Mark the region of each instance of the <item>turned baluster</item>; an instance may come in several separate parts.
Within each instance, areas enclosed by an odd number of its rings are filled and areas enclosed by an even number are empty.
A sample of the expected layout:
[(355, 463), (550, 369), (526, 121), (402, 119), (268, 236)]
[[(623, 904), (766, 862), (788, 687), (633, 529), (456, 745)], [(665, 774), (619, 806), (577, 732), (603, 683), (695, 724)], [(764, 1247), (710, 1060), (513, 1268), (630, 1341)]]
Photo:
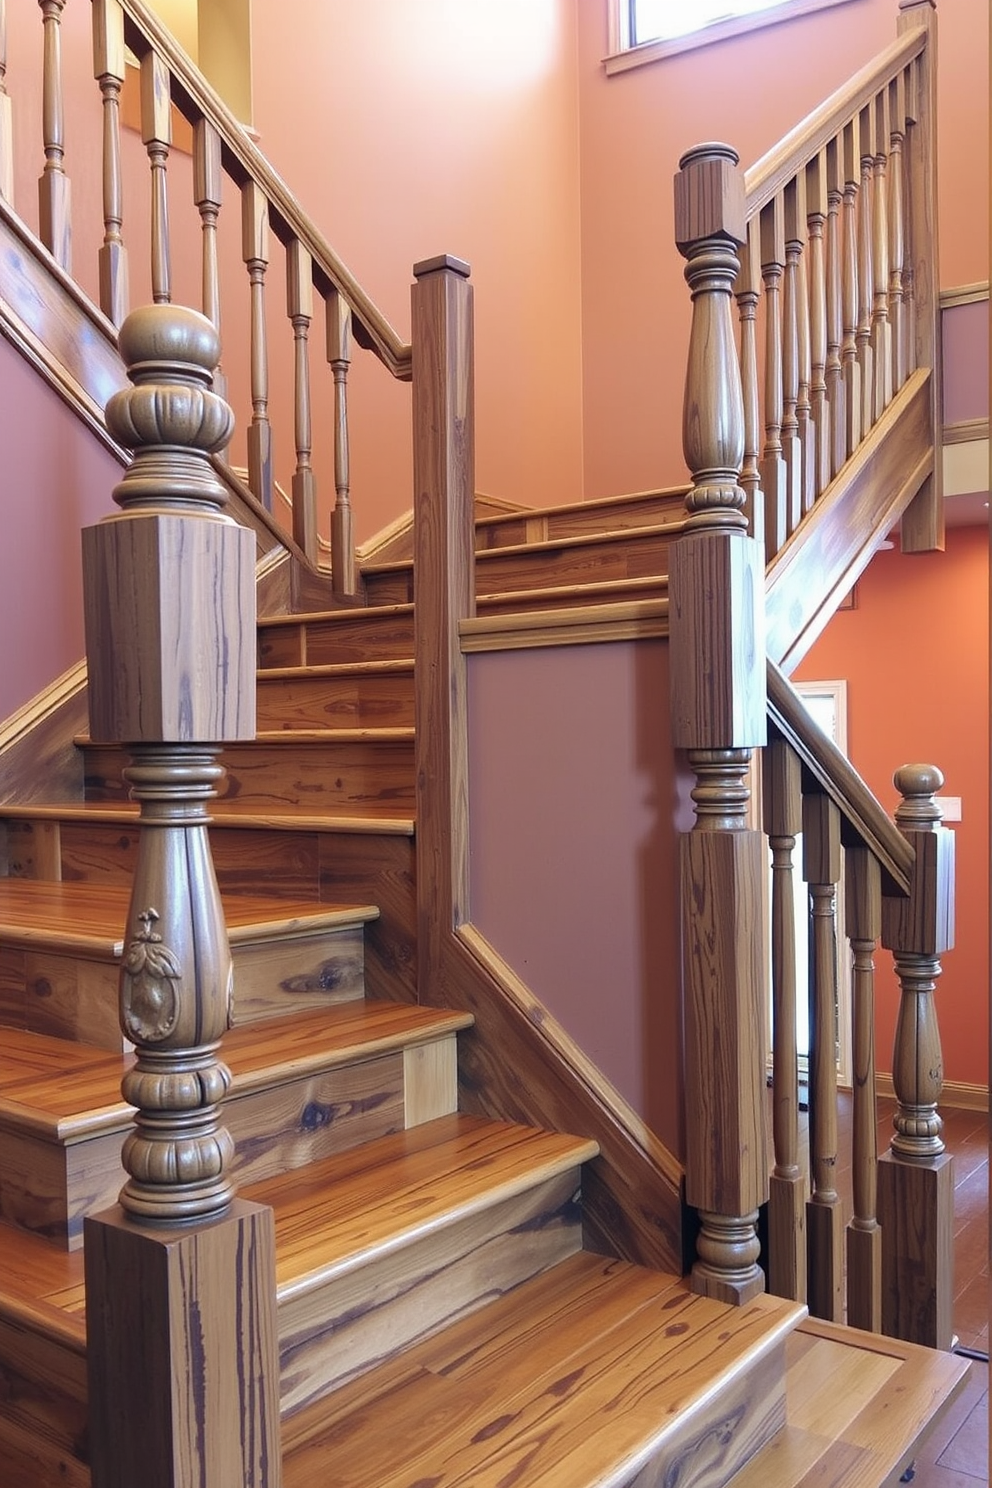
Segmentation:
[(13, 205), (13, 138), (12, 101), (7, 90), (6, 80), (7, 62), (7, 33), (6, 0), (0, 0), (0, 198)]
[(845, 461), (847, 448), (846, 421), (846, 404), (840, 355), (843, 335), (842, 322), (842, 249), (840, 235), (840, 209), (843, 199), (842, 174), (838, 142), (835, 137), (826, 147), (827, 214), (826, 227), (827, 357), (825, 376), (830, 417), (830, 468), (832, 477), (836, 475)]
[(768, 1287), (773, 1294), (806, 1301), (806, 1183), (800, 1163), (796, 995), (796, 962), (793, 857), (797, 835), (802, 831), (801, 772), (799, 758), (784, 740), (772, 737), (762, 754), (764, 827), (772, 853), (773, 1117), (775, 1165), (770, 1181), (768, 1224)]
[[(135, 1108), (134, 1125), (121, 1150), (127, 1178), (118, 1206), (84, 1221), (91, 1453), (93, 1482), (115, 1488), (139, 1482), (152, 1488), (207, 1479), (222, 1460), (228, 1482), (278, 1485), (278, 1360), (274, 1298), (274, 1228), (270, 1210), (236, 1200), (229, 1170), (233, 1147), (219, 1109), (230, 1080), (219, 1051), (231, 1015), (232, 961), (208, 838), (208, 805), (225, 773), (217, 761), (222, 741), (254, 738), (255, 536), (222, 512), (228, 496), (208, 458), (230, 435), (231, 410), (209, 387), (219, 345), (212, 325), (196, 313), (161, 305), (138, 310), (123, 323), (118, 341), (133, 387), (114, 395), (107, 408), (107, 428), (135, 456), (113, 495), (122, 511), (83, 533), (90, 731), (96, 739), (126, 742), (132, 762), (124, 774), (140, 807), (138, 847), (120, 971), (120, 1018), (136, 1053), (122, 1080), (122, 1095)], [(196, 1431), (190, 1430), (189, 1400), (197, 1402)], [(241, 1381), (238, 1389), (217, 1389), (217, 1379)]]
[(99, 252), (100, 307), (114, 325), (120, 327), (128, 310), (128, 277), (127, 254), (122, 238), (123, 202), (120, 125), (120, 102), (125, 73), (124, 23), (120, 0), (94, 0), (92, 9), (94, 56), (94, 75), (99, 84), (103, 101), (103, 198), (104, 240)]
[(843, 132), (844, 205), (843, 210), (842, 338), (842, 364), (845, 392), (847, 452), (850, 458), (862, 440), (863, 396), (857, 346), (858, 312), (858, 252), (857, 229), (860, 162), (858, 123), (857, 118), (846, 125)]
[(744, 509), (750, 535), (760, 542), (764, 543), (764, 499), (761, 491), (759, 469), (760, 435), (759, 384), (756, 319), (760, 288), (760, 275), (756, 223), (748, 223), (747, 239), (740, 256), (740, 268), (735, 287), (740, 323), (740, 361), (744, 418), (744, 449), (740, 483), (746, 497)]
[(879, 1215), (882, 1227), (882, 1328), (887, 1334), (946, 1349), (952, 1338), (953, 1258), (953, 1162), (944, 1145), (938, 1105), (943, 1081), (941, 1046), (934, 993), (941, 971), (941, 957), (954, 943), (954, 834), (941, 825), (941, 811), (935, 797), (945, 782), (937, 767), (917, 764), (900, 767), (893, 780), (902, 798), (894, 819), (914, 849), (915, 860), (909, 897), (886, 897), (883, 903), (882, 942), (893, 951), (901, 995), (893, 1056), (893, 1082), (897, 1104), (890, 1149), (879, 1162)]
[(170, 77), (167, 63), (153, 51), (148, 51), (141, 60), (141, 130), (151, 169), (151, 278), (154, 303), (168, 303), (171, 298), (171, 258), (168, 207), (167, 169), (172, 137)]
[(861, 182), (859, 195), (858, 238), (858, 320), (856, 338), (861, 375), (863, 404), (862, 419), (862, 436), (866, 435), (876, 420), (874, 354), (871, 335), (875, 277), (873, 250), (874, 233), (873, 226), (874, 204), (874, 158), (871, 147), (871, 131), (869, 111), (865, 108), (859, 115), (858, 135), (860, 152)]
[(250, 348), (252, 419), (247, 434), (249, 485), (252, 492), (268, 511), (272, 511), (272, 443), (268, 407), (268, 366), (265, 306), (265, 279), (268, 262), (268, 201), (261, 187), (250, 179), (242, 188), (242, 255), (248, 271), (250, 287)]
[(883, 90), (876, 98), (869, 111), (873, 127), (874, 165), (873, 259), (875, 272), (872, 328), (875, 374), (875, 409), (877, 418), (891, 401), (893, 389), (892, 366), (892, 327), (889, 318), (890, 277), (888, 207), (888, 144), (889, 140), (887, 90)]
[[(218, 222), (222, 199), (222, 182), (221, 141), (219, 133), (209, 121), (201, 117), (193, 127), (193, 164), (194, 200), (201, 222), (201, 309), (219, 335), (221, 327), (220, 288), (218, 258)], [(220, 396), (227, 397), (227, 378), (219, 364), (213, 378), (214, 389)]]
[(336, 497), (331, 521), (333, 589), (336, 595), (346, 597), (356, 594), (358, 580), (355, 556), (350, 488), (350, 466), (348, 420), (347, 381), (351, 358), (352, 318), (350, 308), (340, 293), (332, 290), (326, 298), (327, 357), (334, 379), (335, 487)]
[(810, 392), (811, 416), (815, 440), (814, 492), (816, 498), (824, 491), (830, 480), (830, 415), (826, 395), (825, 373), (827, 352), (826, 279), (824, 234), (827, 212), (825, 155), (821, 152), (807, 167), (807, 198), (809, 245), (810, 342), (811, 368)]
[[(798, 435), (801, 451), (801, 502), (803, 515), (811, 510), (816, 498), (816, 433), (812, 418), (811, 397), (811, 384), (812, 376), (810, 294), (808, 264), (808, 251), (802, 251), (799, 257), (797, 278), (799, 313), (799, 382), (797, 404)], [(805, 202), (805, 184), (802, 195)]]
[(760, 468), (761, 484), (765, 497), (765, 530), (766, 554), (769, 559), (783, 546), (788, 535), (788, 475), (782, 444), (783, 394), (782, 321), (781, 288), (785, 262), (783, 199), (777, 194), (762, 210), (760, 216), (760, 240), (761, 270), (765, 296), (765, 390), (764, 405), (765, 441)]
[(61, 18), (66, 0), (39, 0), (43, 18), (44, 41), (42, 119), (45, 166), (39, 181), (39, 236), (63, 269), (71, 271), (70, 183), (64, 168), (65, 149), (61, 41)]
[(867, 847), (848, 847), (845, 856), (846, 922), (853, 955), (852, 984), (853, 1127), (852, 1146), (853, 1212), (847, 1231), (847, 1324), (879, 1333), (881, 1329), (881, 1233), (877, 1219), (877, 1165), (874, 965), (873, 954), (881, 932), (881, 871), (878, 861)]
[(299, 239), (293, 238), (287, 249), (287, 310), (294, 332), (294, 419), (296, 466), (292, 480), (293, 538), (315, 568), (318, 560), (316, 485), (311, 462), (312, 443), (310, 374), (308, 336), (313, 314), (312, 258)]
[(786, 186), (783, 196), (784, 249), (785, 255), (782, 298), (782, 420), (781, 436), (782, 451), (786, 469), (786, 529), (791, 536), (802, 517), (802, 459), (797, 408), (799, 395), (799, 305), (798, 272), (803, 243), (801, 223), (805, 211), (804, 198), (800, 201), (798, 179), (794, 178)]
[(701, 1226), (692, 1278), (697, 1292), (742, 1303), (764, 1288), (755, 1223), (768, 1191), (764, 1120), (763, 1013), (765, 975), (759, 903), (766, 866), (763, 836), (747, 827), (748, 776), (751, 748), (764, 742), (763, 553), (746, 531), (745, 494), (738, 482), (744, 443), (744, 411), (731, 312), (732, 289), (739, 270), (737, 251), (745, 242), (743, 181), (734, 152), (725, 145), (704, 145), (683, 156), (675, 183), (676, 242), (685, 259), (693, 307), (683, 421), (683, 448), (693, 480), (684, 534), (674, 546), (670, 574), (673, 742), (685, 750), (696, 777), (694, 829), (681, 837), (681, 886), (685, 987), (687, 1201), (698, 1208)]
[(892, 331), (892, 375), (893, 393), (900, 389), (907, 377), (906, 354), (906, 333), (903, 277), (905, 256), (905, 235), (903, 186), (904, 170), (903, 150), (906, 108), (905, 97), (905, 75), (901, 72), (889, 87), (889, 121), (890, 129), (889, 190), (889, 314)]
[(830, 797), (815, 791), (803, 797), (803, 873), (811, 900), (809, 1011), (809, 1120), (812, 1193), (807, 1206), (808, 1262), (808, 1305), (812, 1315), (835, 1321), (843, 1321), (843, 1213), (837, 1186), (838, 1127), (837, 1118), (837, 990), (838, 986), (836, 892), (841, 870), (840, 814)]

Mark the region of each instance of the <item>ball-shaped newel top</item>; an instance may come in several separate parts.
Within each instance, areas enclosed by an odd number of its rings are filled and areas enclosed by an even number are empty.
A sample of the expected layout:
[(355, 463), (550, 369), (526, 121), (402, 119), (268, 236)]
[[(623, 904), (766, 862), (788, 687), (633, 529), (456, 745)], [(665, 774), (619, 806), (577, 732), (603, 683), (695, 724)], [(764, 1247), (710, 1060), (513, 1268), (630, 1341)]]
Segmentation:
[(927, 830), (942, 821), (942, 811), (934, 797), (944, 784), (944, 776), (937, 766), (927, 764), (915, 763), (904, 765), (896, 770), (893, 778), (895, 786), (903, 798), (895, 813), (898, 824), (917, 830)]
[(176, 502), (224, 506), (228, 491), (213, 473), (208, 455), (227, 446), (233, 430), (233, 415), (227, 403), (210, 388), (219, 356), (219, 338), (212, 323), (196, 311), (169, 303), (144, 306), (128, 315), (119, 332), (119, 347), (132, 386), (113, 395), (107, 405), (107, 424), (113, 436), (135, 453), (124, 480), (114, 489), (114, 499), (123, 507)]

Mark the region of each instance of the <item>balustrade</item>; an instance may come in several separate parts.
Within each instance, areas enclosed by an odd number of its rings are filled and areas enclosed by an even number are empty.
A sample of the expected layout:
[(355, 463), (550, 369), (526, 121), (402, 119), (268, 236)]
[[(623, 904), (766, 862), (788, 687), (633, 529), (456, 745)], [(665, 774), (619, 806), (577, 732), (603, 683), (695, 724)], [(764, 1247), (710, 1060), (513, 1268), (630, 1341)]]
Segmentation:
[(43, 19), (44, 44), (42, 122), (45, 163), (39, 182), (39, 235), (63, 269), (71, 271), (71, 235), (70, 184), (64, 167), (65, 145), (65, 125), (62, 72), (61, 19), (66, 0), (39, 0)]

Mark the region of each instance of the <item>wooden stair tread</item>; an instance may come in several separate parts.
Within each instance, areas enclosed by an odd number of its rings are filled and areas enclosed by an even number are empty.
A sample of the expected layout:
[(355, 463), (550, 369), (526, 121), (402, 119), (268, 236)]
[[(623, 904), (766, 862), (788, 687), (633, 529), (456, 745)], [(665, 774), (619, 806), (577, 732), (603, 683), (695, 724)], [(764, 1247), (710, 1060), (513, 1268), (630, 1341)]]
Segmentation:
[[(123, 934), (130, 902), (130, 890), (127, 886), (98, 882), (10, 878), (0, 879), (0, 936), (7, 945), (43, 944), (53, 949), (75, 946), (92, 953), (119, 955), (123, 947)], [(334, 906), (242, 895), (226, 896), (223, 907), (232, 946), (277, 934), (286, 936), (308, 934), (374, 920), (380, 911), (374, 906)]]
[(579, 1254), (284, 1422), (285, 1488), (317, 1488), (333, 1465), (334, 1488), (453, 1488), (457, 1485), (488, 1488), (515, 1482), (530, 1488), (579, 1488), (632, 1482), (639, 1465), (683, 1429), (686, 1413), (704, 1412), (718, 1390), (780, 1345), (803, 1311), (794, 1304), (764, 1296), (737, 1310), (690, 1293), (679, 1279), (587, 1253)]
[(595, 512), (609, 515), (619, 508), (644, 506), (649, 507), (659, 502), (666, 507), (670, 504), (684, 516), (684, 499), (691, 488), (687, 485), (623, 494), (535, 507), (521, 506), (512, 510), (476, 515), (474, 519), (476, 530), (518, 523), (523, 519), (528, 521), (559, 518), (571, 515), (584, 515)]
[(294, 680), (300, 678), (361, 678), (371, 676), (388, 676), (412, 674), (414, 670), (414, 660), (412, 656), (393, 659), (372, 660), (365, 662), (349, 662), (265, 668), (258, 670), (257, 679), (259, 684), (273, 680)]
[[(477, 548), (475, 554), (476, 565), (523, 556), (539, 558), (553, 552), (579, 549), (596, 545), (609, 545), (626, 542), (636, 543), (660, 536), (673, 537), (680, 533), (685, 523), (684, 509), (670, 520), (647, 525), (610, 529), (499, 546)], [(413, 559), (400, 559), (378, 563), (367, 563), (362, 566), (363, 577), (367, 579), (374, 576), (409, 571), (413, 566)]]
[[(253, 829), (288, 830), (397, 835), (414, 835), (414, 819), (408, 816), (362, 816), (286, 806), (278, 812), (259, 812), (257, 808), (242, 805), (236, 800), (223, 798), (210, 805), (211, 820), (219, 826)], [(136, 803), (126, 802), (110, 805), (99, 802), (76, 802), (62, 804), (12, 803), (0, 804), (0, 820), (89, 822), (105, 825), (137, 826), (139, 809)]]
[(874, 1488), (897, 1483), (911, 1460), (921, 1438), (936, 1423), (963, 1386), (969, 1369), (966, 1359), (810, 1318), (802, 1323), (787, 1343), (787, 1417), (785, 1426), (733, 1479), (734, 1488), (792, 1488), (796, 1485), (830, 1484), (832, 1488)]
[(85, 1319), (84, 1254), (82, 1250), (69, 1251), (53, 1245), (43, 1237), (0, 1220), (0, 1318), (56, 1333), (67, 1340), (85, 1341)]
[[(256, 745), (286, 744), (301, 747), (313, 744), (324, 745), (338, 743), (345, 744), (360, 743), (383, 744), (412, 742), (415, 737), (414, 727), (367, 727), (318, 729), (277, 729), (256, 732), (254, 738), (224, 743), (223, 754), (233, 754), (252, 749)], [(98, 741), (83, 733), (73, 740), (77, 747), (126, 752), (126, 745), (109, 741)]]
[[(321, 1071), (430, 1040), (471, 1025), (471, 1015), (411, 1005), (354, 1001), (235, 1027), (224, 1036), (222, 1056), (232, 1072), (232, 1097), (289, 1076)], [(123, 1130), (131, 1121), (131, 1107), (120, 1097), (120, 1080), (132, 1057), (40, 1034), (5, 1028), (0, 1046), (0, 1126), (27, 1131), (53, 1142), (76, 1142), (110, 1130)]]
[(380, 605), (351, 607), (321, 611), (306, 611), (258, 617), (257, 624), (259, 629), (280, 629), (320, 621), (331, 625), (355, 623), (356, 618), (365, 621), (373, 621), (379, 618), (413, 617), (414, 606), (410, 601)]
[(633, 577), (514, 590), (496, 591), (477, 598), (477, 612), (515, 605), (534, 607), (535, 602), (551, 599), (559, 599), (571, 605), (610, 603), (610, 596), (616, 596), (616, 602), (629, 601), (631, 597), (646, 596), (667, 604), (668, 575), (653, 575), (644, 577)]
[(599, 1154), (595, 1141), (466, 1115), (451, 1115), (402, 1131), (244, 1188), (243, 1197), (272, 1206), (275, 1213), (278, 1293), (282, 1300), (387, 1251), (431, 1234), (441, 1223), (485, 1209), (549, 1176), (574, 1168)]

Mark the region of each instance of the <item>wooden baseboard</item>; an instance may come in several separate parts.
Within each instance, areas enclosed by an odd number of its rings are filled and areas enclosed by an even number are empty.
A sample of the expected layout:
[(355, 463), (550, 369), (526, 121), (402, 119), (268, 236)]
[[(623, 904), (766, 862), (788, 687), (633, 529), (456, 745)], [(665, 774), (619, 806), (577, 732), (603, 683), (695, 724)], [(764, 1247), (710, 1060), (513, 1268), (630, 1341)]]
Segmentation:
[[(989, 1085), (945, 1080), (940, 1101), (940, 1108), (953, 1108), (987, 1113), (989, 1109)], [(876, 1077), (876, 1089), (879, 1097), (894, 1099), (895, 1095), (891, 1073), (879, 1072)]]

